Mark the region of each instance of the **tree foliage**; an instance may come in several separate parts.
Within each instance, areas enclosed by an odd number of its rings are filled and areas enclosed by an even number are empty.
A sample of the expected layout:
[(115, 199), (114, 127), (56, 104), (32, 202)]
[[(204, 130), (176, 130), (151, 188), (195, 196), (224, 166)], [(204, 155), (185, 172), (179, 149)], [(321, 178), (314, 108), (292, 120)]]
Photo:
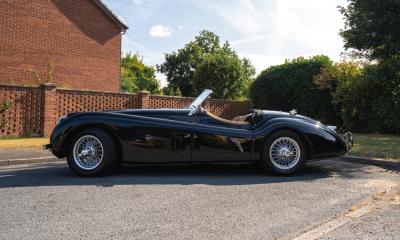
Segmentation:
[(387, 0), (383, 1), (375, 0), (350, 0), (348, 6), (344, 7), (340, 7), (340, 11), (343, 15), (345, 20), (345, 27), (340, 33), (344, 40), (346, 49), (352, 48), (357, 50), (364, 55), (371, 59), (379, 60), (388, 59), (395, 59), (400, 60), (400, 1), (396, 0)]
[(363, 77), (363, 69), (358, 63), (347, 61), (343, 61), (322, 68), (320, 73), (314, 77), (314, 83), (318, 85), (321, 90), (327, 89), (332, 97), (333, 108), (337, 110), (340, 115), (340, 119), (339, 123), (341, 123), (340, 130), (346, 131), (350, 130), (358, 132), (366, 129), (365, 124), (369, 122), (368, 119), (367, 110), (370, 104), (368, 100), (368, 96), (370, 92), (368, 88), (368, 84)]
[(400, 134), (400, 92), (398, 86), (400, 86), (400, 75), (394, 76), (392, 65), (366, 63), (362, 64), (351, 61), (343, 61), (334, 63), (324, 56), (318, 56), (307, 59), (298, 58), (276, 66), (272, 66), (263, 71), (253, 84), (251, 88), (251, 96), (256, 108), (288, 111), (294, 108), (301, 114), (307, 115), (329, 124), (338, 124), (340, 131), (367, 132), (376, 132), (396, 134)]
[(235, 57), (219, 52), (205, 55), (202, 61), (195, 70), (193, 78), (194, 82), (194, 87), (199, 91), (206, 88), (209, 88), (213, 90), (213, 97), (221, 99), (237, 99), (245, 95), (249, 86), (249, 82), (250, 78), (248, 77), (249, 73), (246, 73), (241, 60)]
[[(332, 101), (334, 108), (338, 109), (340, 114), (341, 129), (344, 131), (367, 132), (400, 133), (400, 115), (398, 111), (392, 111), (399, 108), (400, 99), (395, 96), (400, 96), (400, 94), (393, 85), (400, 83), (395, 81), (386, 81), (385, 76), (388, 70), (381, 64), (365, 64), (361, 65), (355, 62), (343, 61), (324, 68), (313, 80), (322, 89), (326, 89), (332, 94)], [(391, 89), (392, 92), (387, 93), (387, 89)]]
[(122, 91), (127, 92), (136, 92), (142, 90), (146, 90), (154, 94), (161, 94), (160, 84), (155, 75), (156, 71), (155, 67), (148, 66), (144, 63), (142, 58), (136, 52), (133, 56), (130, 52), (121, 58), (121, 75)]
[(378, 64), (368, 73), (369, 81), (373, 83), (368, 86), (374, 90), (375, 94), (373, 97), (372, 106), (370, 110), (373, 117), (374, 130), (378, 132), (400, 134), (400, 64), (386, 63), (387, 62)]
[(164, 87), (163, 90), (164, 95), (173, 96), (182, 96), (182, 92), (181, 94), (179, 87), (174, 86), (170, 85), (168, 85)]
[(346, 49), (354, 49), (377, 64), (372, 64), (364, 71), (362, 80), (358, 82), (364, 87), (356, 87), (361, 89), (366, 88), (369, 94), (362, 99), (361, 102), (369, 102), (368, 109), (368, 127), (374, 131), (394, 133), (400, 133), (400, 16), (400, 1), (394, 0), (379, 1), (375, 0), (350, 0), (349, 6), (339, 8), (345, 19), (345, 28), (340, 32), (344, 40)]
[(209, 88), (213, 89), (215, 93), (213, 96), (226, 99), (237, 99), (246, 95), (251, 81), (255, 73), (255, 69), (250, 63), (248, 59), (243, 59), (239, 58), (236, 52), (232, 50), (228, 42), (221, 44), (219, 36), (207, 30), (202, 30), (195, 38), (195, 40), (188, 43), (182, 48), (174, 52), (165, 55), (165, 62), (158, 66), (158, 70), (166, 75), (169, 84), (165, 91), (166, 94), (179, 92), (184, 96), (196, 96), (205, 88)]

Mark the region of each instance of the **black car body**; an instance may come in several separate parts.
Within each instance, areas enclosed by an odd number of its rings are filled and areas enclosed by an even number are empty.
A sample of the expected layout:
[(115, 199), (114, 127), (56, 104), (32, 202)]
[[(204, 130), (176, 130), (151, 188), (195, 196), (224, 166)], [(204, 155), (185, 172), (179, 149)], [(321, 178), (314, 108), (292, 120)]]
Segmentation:
[(177, 163), (184, 162), (188, 163), (195, 162), (257, 162), (262, 160), (262, 150), (266, 140), (273, 134), (279, 131), (290, 131), (298, 135), (304, 145), (303, 155), (309, 160), (341, 155), (347, 152), (349, 145), (333, 129), (310, 118), (292, 113), (273, 111), (253, 110), (245, 115), (236, 117), (235, 120), (226, 120), (213, 115), (202, 108), (194, 109), (189, 107), (182, 109), (139, 109), (99, 112), (73, 113), (59, 120), (50, 137), (51, 144), (48, 146), (56, 156), (61, 158), (67, 156), (73, 142), (82, 131), (89, 129), (99, 129), (108, 135), (115, 145), (118, 161), (125, 163)]

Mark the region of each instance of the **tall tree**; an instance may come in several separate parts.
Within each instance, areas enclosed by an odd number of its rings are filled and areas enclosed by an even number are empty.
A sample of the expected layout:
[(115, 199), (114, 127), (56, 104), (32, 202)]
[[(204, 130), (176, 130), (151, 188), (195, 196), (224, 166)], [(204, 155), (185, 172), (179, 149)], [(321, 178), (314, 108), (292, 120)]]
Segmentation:
[(197, 67), (194, 73), (194, 77), (193, 77), (195, 89), (199, 91), (206, 88), (211, 88), (213, 91), (213, 97), (221, 99), (238, 99), (247, 94), (247, 92), (249, 85), (249, 79), (243, 67), (243, 62), (239, 59), (229, 55), (220, 52), (206, 55), (201, 63)]
[(345, 20), (345, 27), (340, 33), (344, 40), (346, 49), (355, 49), (370, 59), (378, 60), (391, 59), (395, 59), (400, 60), (400, 1), (396, 0), (387, 0), (383, 1), (379, 0), (350, 0), (348, 6), (344, 7), (340, 7), (340, 11), (343, 15)]
[(377, 0), (349, 0), (350, 4), (346, 7), (341, 7), (340, 10), (344, 17), (345, 21), (345, 28), (340, 32), (344, 40), (346, 49), (354, 49), (371, 60), (375, 60), (376, 66), (367, 71), (367, 75), (373, 78), (364, 78), (374, 83), (374, 89), (379, 90), (379, 94), (371, 100), (371, 112), (373, 116), (374, 122), (382, 127), (378, 131), (400, 132), (400, 30), (400, 0), (387, 0), (383, 1)]
[(142, 58), (140, 57), (138, 53), (133, 54), (133, 56), (130, 52), (121, 58), (121, 75), (122, 91), (127, 92), (134, 92), (142, 90), (146, 90), (154, 94), (161, 94), (160, 83), (157, 79), (155, 74), (156, 70), (153, 66), (148, 66), (144, 63)]
[[(169, 84), (165, 91), (172, 92), (179, 92), (184, 96), (196, 96), (205, 88), (219, 89), (214, 96), (220, 98), (237, 99), (246, 96), (250, 83), (255, 73), (254, 67), (251, 64), (248, 59), (240, 59), (237, 54), (230, 46), (228, 42), (221, 44), (219, 36), (207, 30), (202, 30), (195, 38), (195, 40), (188, 43), (182, 48), (174, 52), (165, 55), (165, 62), (158, 66), (158, 70), (166, 75)], [(235, 72), (229, 72), (234, 68)], [(238, 75), (232, 78), (234, 74)]]

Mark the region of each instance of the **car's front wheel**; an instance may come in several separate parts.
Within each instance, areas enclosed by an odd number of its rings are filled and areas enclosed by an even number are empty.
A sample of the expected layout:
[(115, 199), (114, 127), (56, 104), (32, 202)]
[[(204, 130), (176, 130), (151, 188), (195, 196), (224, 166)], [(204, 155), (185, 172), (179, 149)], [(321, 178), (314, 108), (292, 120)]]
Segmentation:
[(107, 133), (100, 129), (89, 129), (81, 132), (73, 138), (69, 145), (67, 156), (67, 161), (70, 169), (79, 176), (95, 176), (102, 175), (109, 172), (114, 167), (116, 160), (116, 148), (115, 143), (111, 137)]
[(295, 132), (288, 130), (282, 130), (274, 133), (269, 136), (264, 143), (261, 155), (261, 162), (263, 167), (267, 172), (279, 175), (291, 175), (297, 173), (303, 169), (307, 156), (306, 146), (304, 140)]

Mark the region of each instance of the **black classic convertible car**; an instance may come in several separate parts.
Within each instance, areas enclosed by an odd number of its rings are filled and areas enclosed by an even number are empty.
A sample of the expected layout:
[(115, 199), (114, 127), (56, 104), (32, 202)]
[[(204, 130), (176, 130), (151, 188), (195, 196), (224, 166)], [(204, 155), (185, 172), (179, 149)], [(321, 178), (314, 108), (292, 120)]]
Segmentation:
[(223, 162), (258, 162), (261, 168), (270, 173), (281, 175), (290, 175), (300, 171), (307, 160), (317, 159), (345, 154), (349, 149), (352, 143), (351, 133), (347, 133), (343, 139), (336, 133), (335, 127), (323, 125), (319, 122), (307, 117), (299, 115), (294, 111), (289, 113), (276, 111), (254, 110), (242, 116), (238, 116), (231, 120), (224, 119), (214, 115), (201, 106), (213, 91), (205, 90), (193, 102), (190, 106), (182, 109), (140, 109), (79, 113), (72, 113), (65, 117), (60, 118), (50, 137), (50, 144), (44, 147), (51, 149), (54, 155), (60, 158), (65, 157), (71, 170), (78, 175), (85, 176), (99, 175), (109, 172), (116, 164), (131, 163), (180, 163)]

